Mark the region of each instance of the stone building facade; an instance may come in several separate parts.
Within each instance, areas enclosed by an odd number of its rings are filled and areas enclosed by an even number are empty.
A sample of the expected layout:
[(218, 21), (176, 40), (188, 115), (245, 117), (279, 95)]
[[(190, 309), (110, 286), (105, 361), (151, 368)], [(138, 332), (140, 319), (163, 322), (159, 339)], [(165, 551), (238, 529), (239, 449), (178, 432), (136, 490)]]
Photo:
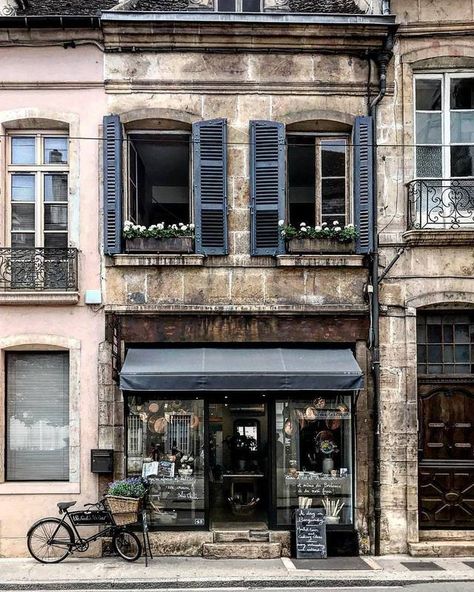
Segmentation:
[[(2, 370), (30, 350), (70, 352), (71, 446), (76, 475), (54, 483), (16, 483), (0, 472), (0, 555), (23, 555), (26, 527), (66, 496), (84, 503), (102, 495), (112, 474), (91, 475), (90, 449), (113, 450), (115, 478), (149, 473), (155, 485), (150, 513), (156, 554), (224, 556), (238, 552), (227, 529), (240, 523), (237, 539), (247, 538), (256, 557), (292, 554), (290, 514), (299, 506), (339, 500), (345, 506), (327, 527), (330, 553), (472, 554), (472, 354), (472, 207), (470, 130), (473, 2), (426, 2), (343, 0), (235, 1), (233, 10), (208, 0), (173, 2), (162, 0), (68, 2), (60, 22), (56, 2), (0, 1), (2, 54), (10, 65), (0, 99), (3, 228), (0, 240), (15, 269), (14, 218), (11, 208), (16, 199), (7, 184), (13, 175), (69, 174), (68, 247), (79, 250), (79, 285), (62, 295), (42, 284), (32, 295), (11, 276), (0, 291)], [(355, 224), (360, 236), (353, 245), (307, 252), (292, 248), (280, 233), (279, 220), (299, 224), (303, 218), (310, 225)], [(167, 253), (127, 245), (122, 232), (126, 219), (145, 227), (163, 220), (195, 225), (195, 242)], [(12, 162), (11, 137), (35, 137), (42, 155), (45, 137), (65, 135), (69, 131), (70, 169)], [(28, 493), (28, 512), (18, 521), (10, 521), (11, 509), (25, 500), (15, 494)], [(17, 391), (3, 378), (0, 405), (7, 408)], [(298, 363), (322, 372), (306, 387)], [(44, 260), (46, 226), (37, 226), (38, 247)], [(7, 457), (8, 431), (2, 424), (1, 454)], [(47, 42), (62, 46), (43, 49), (17, 46)], [(27, 64), (19, 80), (17, 61)], [(39, 499), (47, 492), (48, 509)], [(45, 66), (55, 62), (54, 76)]]

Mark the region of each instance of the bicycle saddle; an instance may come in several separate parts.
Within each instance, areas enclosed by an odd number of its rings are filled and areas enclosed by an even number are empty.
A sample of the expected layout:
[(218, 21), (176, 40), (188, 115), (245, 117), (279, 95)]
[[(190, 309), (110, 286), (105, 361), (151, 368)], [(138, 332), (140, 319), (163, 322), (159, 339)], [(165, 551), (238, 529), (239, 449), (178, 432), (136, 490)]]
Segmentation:
[(68, 502), (61, 502), (57, 503), (57, 506), (61, 512), (73, 506), (78, 502), (75, 501), (72, 501)]

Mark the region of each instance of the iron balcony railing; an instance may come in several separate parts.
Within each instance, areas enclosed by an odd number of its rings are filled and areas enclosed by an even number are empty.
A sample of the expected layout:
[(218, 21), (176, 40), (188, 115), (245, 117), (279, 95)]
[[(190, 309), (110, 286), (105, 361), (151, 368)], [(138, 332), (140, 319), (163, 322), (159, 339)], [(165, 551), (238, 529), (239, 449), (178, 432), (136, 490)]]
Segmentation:
[(74, 248), (0, 248), (0, 291), (78, 291), (78, 250)]
[(419, 179), (408, 182), (408, 229), (454, 229), (470, 227), (474, 229), (474, 179)]

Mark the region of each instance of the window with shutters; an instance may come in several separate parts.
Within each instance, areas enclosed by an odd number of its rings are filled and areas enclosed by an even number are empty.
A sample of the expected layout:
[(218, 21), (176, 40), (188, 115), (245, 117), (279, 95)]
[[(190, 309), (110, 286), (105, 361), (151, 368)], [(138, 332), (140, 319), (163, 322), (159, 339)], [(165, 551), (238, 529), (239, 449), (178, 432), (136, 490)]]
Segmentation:
[(70, 473), (69, 417), (69, 352), (32, 352), (16, 351), (6, 353), (6, 481), (68, 481)]
[(349, 137), (340, 135), (333, 135), (298, 134), (287, 134), (287, 221), (299, 229), (301, 222), (313, 227), (338, 222), (342, 227), (351, 221), (350, 193), (349, 184), (349, 154), (348, 150)]
[[(104, 252), (111, 256), (122, 253), (124, 246), (131, 252), (156, 252), (163, 248), (163, 252), (190, 253), (194, 237), (194, 252), (205, 255), (226, 255), (228, 251), (227, 223), (227, 122), (223, 119), (200, 121), (191, 124), (163, 119), (145, 120), (127, 124), (125, 131), (118, 115), (104, 116)], [(147, 130), (147, 122), (155, 124), (157, 129)], [(127, 164), (122, 171), (123, 155)], [(124, 187), (125, 202), (122, 197), (122, 183)]]

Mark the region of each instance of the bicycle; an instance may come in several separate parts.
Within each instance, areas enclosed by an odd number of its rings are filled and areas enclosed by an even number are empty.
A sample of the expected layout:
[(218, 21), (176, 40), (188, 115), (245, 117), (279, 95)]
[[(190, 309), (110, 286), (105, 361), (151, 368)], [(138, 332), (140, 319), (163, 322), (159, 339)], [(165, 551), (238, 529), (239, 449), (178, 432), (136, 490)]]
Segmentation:
[[(27, 533), (27, 543), (28, 549), (33, 558), (42, 563), (50, 564), (62, 562), (69, 555), (76, 551), (82, 553), (87, 551), (90, 543), (102, 537), (111, 537), (113, 548), (124, 560), (132, 562), (137, 560), (142, 554), (142, 545), (137, 535), (125, 526), (116, 526), (112, 515), (105, 505), (106, 501), (102, 500), (95, 504), (85, 504), (85, 510), (71, 512), (67, 511), (78, 502), (61, 502), (57, 504), (60, 515), (64, 514), (63, 518), (51, 517), (44, 518), (34, 523)], [(90, 537), (83, 538), (78, 531), (78, 526), (101, 526), (105, 528)]]

